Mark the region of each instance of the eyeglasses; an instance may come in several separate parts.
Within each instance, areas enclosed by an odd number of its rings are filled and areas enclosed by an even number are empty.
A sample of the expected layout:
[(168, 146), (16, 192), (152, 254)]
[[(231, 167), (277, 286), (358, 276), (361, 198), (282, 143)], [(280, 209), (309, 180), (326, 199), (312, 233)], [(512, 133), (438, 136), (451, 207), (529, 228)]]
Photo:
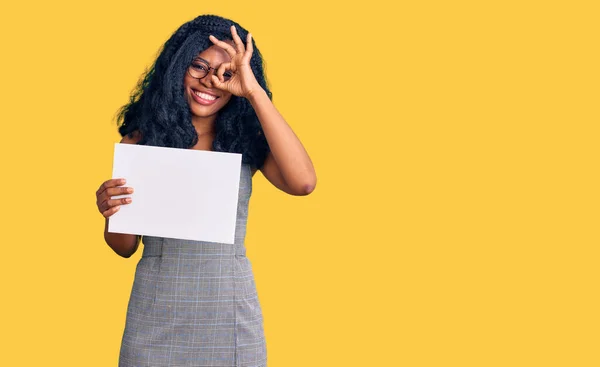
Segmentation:
[[(212, 69), (216, 73), (218, 68), (211, 67), (208, 63), (203, 61), (195, 60), (188, 69), (188, 74), (192, 77), (197, 79), (201, 79), (205, 77)], [(223, 75), (224, 80), (227, 81), (232, 77), (232, 73), (229, 71), (225, 71)]]

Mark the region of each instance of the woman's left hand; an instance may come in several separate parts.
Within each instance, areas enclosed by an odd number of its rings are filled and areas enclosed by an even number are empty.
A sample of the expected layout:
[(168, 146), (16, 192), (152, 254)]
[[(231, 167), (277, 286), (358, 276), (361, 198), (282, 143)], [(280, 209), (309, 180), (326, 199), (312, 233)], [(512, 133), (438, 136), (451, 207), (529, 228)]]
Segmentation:
[[(226, 51), (231, 58), (230, 62), (221, 64), (215, 74), (211, 75), (213, 85), (217, 88), (228, 92), (240, 97), (248, 98), (254, 93), (262, 90), (255, 77), (250, 66), (250, 60), (252, 56), (253, 50), (251, 35), (248, 32), (246, 48), (237, 33), (235, 26), (231, 27), (232, 36), (235, 48), (230, 44), (220, 40), (211, 35), (209, 38), (214, 44)], [(231, 77), (226, 81), (223, 76), (226, 71), (231, 72)]]

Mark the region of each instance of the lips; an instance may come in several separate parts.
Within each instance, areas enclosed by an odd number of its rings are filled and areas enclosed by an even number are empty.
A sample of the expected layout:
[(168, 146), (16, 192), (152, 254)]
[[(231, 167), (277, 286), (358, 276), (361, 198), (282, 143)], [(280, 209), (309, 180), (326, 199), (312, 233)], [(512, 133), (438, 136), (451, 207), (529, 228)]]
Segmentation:
[(210, 105), (214, 104), (217, 100), (220, 97), (213, 94), (212, 93), (202, 92), (192, 89), (192, 96), (195, 101), (200, 104), (205, 105)]

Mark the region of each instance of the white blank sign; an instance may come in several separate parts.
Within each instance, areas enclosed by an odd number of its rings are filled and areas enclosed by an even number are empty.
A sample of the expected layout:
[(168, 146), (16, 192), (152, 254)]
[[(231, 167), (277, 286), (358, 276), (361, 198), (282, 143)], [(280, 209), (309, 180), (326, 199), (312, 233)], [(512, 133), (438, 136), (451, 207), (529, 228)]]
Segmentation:
[(114, 152), (113, 178), (124, 178), (128, 181), (124, 186), (133, 188), (132, 203), (124, 206), (109, 219), (109, 232), (234, 244), (238, 197), (241, 168), (241, 154), (145, 146), (116, 143)]

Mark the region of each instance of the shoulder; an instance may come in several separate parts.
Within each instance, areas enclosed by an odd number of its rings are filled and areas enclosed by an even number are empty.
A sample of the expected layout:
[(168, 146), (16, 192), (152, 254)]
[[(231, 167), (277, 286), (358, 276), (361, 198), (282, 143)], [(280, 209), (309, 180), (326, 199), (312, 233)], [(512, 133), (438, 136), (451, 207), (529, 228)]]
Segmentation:
[(137, 144), (141, 139), (141, 134), (137, 131), (135, 131), (131, 133), (124, 136), (120, 142), (120, 143), (127, 144)]

